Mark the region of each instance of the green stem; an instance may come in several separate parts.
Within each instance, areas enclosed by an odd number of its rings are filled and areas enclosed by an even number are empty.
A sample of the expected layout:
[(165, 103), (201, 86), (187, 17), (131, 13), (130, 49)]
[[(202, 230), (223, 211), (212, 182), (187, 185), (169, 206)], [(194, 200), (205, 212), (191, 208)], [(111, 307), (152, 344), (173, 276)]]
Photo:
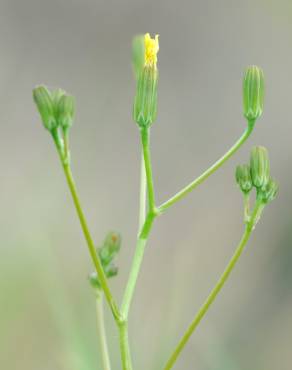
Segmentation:
[[(143, 258), (146, 244), (155, 218), (157, 216), (157, 212), (155, 204), (155, 196), (153, 182), (152, 170), (150, 153), (149, 142), (149, 128), (141, 129), (141, 139), (143, 151), (144, 165), (145, 169), (148, 193), (149, 211), (142, 227), (139, 224), (139, 233), (136, 246), (135, 253), (133, 260), (129, 277), (122, 302), (121, 311), (122, 316), (126, 318), (128, 317), (130, 306), (133, 296), (137, 281)], [(140, 223), (145, 217), (145, 201), (144, 184), (145, 178), (141, 169), (140, 199)]]
[(135, 253), (129, 277), (125, 291), (121, 308), (121, 312), (122, 316), (127, 318), (128, 316), (131, 303), (136, 285), (143, 258), (146, 244), (154, 221), (155, 215), (152, 214), (148, 214), (143, 227), (138, 237), (136, 247)]
[(103, 299), (102, 292), (97, 292), (96, 295), (96, 306), (97, 328), (99, 338), (100, 348), (100, 349), (102, 364), (102, 369), (105, 370), (111, 370), (111, 368), (109, 354), (107, 343), (106, 333), (104, 321), (103, 303)]
[(199, 310), (194, 319), (189, 326), (179, 342), (164, 368), (164, 370), (170, 370), (174, 365), (176, 361), (179, 356), (193, 333), (213, 302), (224, 285), (237, 262), (243, 251), (249, 239), (253, 229), (255, 225), (259, 218), (264, 206), (261, 202), (257, 202), (256, 204), (249, 223), (247, 224), (243, 235), (233, 255), (226, 268), (213, 289)]
[(65, 175), (72, 197), (81, 225), (88, 247), (89, 251), (100, 281), (103, 290), (107, 301), (109, 305), (114, 316), (115, 320), (120, 320), (120, 314), (109, 287), (100, 259), (96, 251), (95, 246), (88, 228), (84, 213), (83, 212), (73, 177), (69, 163), (67, 161), (63, 162), (62, 158), (62, 154), (60, 153), (61, 160), (62, 162)]
[(127, 320), (121, 322), (118, 327), (119, 327), (120, 347), (121, 356), (122, 362), (122, 366), (123, 370), (132, 370), (132, 366), (131, 359), (129, 343), (128, 334), (128, 327)]
[(141, 160), (140, 179), (140, 187), (139, 206), (139, 232), (140, 232), (142, 228), (145, 221), (146, 211), (146, 206), (147, 186), (146, 173), (145, 168), (143, 151), (142, 150), (141, 156)]
[(147, 183), (148, 193), (149, 211), (151, 212), (155, 212), (155, 197), (153, 181), (152, 168), (151, 161), (149, 144), (150, 138), (150, 133), (149, 128), (144, 128), (146, 129), (141, 129), (141, 139), (143, 151), (144, 160), (145, 168)]
[(162, 213), (168, 208), (175, 203), (180, 200), (194, 189), (205, 180), (213, 173), (218, 169), (238, 150), (248, 138), (252, 131), (254, 126), (254, 122), (250, 121), (247, 128), (237, 142), (218, 160), (210, 167), (192, 182), (180, 191), (167, 201), (158, 207), (158, 213)]

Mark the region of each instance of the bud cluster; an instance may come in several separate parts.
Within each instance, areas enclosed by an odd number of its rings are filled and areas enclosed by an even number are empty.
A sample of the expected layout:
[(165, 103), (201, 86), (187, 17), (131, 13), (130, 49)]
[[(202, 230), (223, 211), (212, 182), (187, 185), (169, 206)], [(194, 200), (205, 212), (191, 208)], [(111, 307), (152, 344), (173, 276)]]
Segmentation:
[(54, 90), (51, 93), (48, 88), (44, 86), (37, 86), (33, 91), (33, 97), (42, 119), (44, 127), (51, 132), (55, 130), (60, 127), (65, 133), (72, 125), (75, 112), (75, 101), (72, 96), (68, 95), (64, 91), (60, 89)]
[[(119, 233), (111, 231), (107, 235), (101, 247), (97, 248), (97, 251), (103, 268), (105, 273), (106, 277), (109, 278), (116, 276), (118, 272), (118, 268), (113, 261), (120, 249), (121, 245), (121, 237)], [(93, 272), (89, 277), (90, 284), (95, 288), (100, 289), (101, 285), (98, 277), (96, 272)]]
[(266, 204), (272, 201), (276, 196), (278, 192), (278, 184), (271, 178), (270, 173), (270, 163), (267, 148), (260, 146), (255, 146), (251, 151), (250, 160), (250, 164), (246, 164), (237, 166), (235, 173), (236, 182), (245, 196), (248, 196), (252, 189), (252, 188), (256, 188), (257, 201), (263, 204)]

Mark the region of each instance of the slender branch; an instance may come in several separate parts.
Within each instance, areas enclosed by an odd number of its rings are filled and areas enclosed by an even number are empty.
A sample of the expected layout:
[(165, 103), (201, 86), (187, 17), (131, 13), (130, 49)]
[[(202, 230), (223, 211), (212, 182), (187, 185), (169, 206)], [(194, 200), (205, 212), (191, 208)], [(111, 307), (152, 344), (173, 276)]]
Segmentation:
[(149, 211), (151, 212), (155, 212), (155, 197), (153, 181), (152, 168), (151, 161), (149, 144), (150, 138), (150, 133), (149, 128), (144, 128), (146, 129), (141, 129), (141, 140), (142, 144), (143, 152), (145, 167), (147, 183), (148, 193)]
[(236, 143), (218, 160), (210, 167), (192, 182), (180, 191), (167, 201), (158, 207), (158, 213), (162, 213), (168, 208), (180, 200), (193, 190), (213, 173), (217, 170), (237, 151), (249, 137), (252, 131), (254, 126), (254, 122), (250, 121), (246, 129), (242, 135)]
[(99, 278), (103, 290), (107, 301), (110, 307), (115, 320), (120, 320), (120, 314), (117, 306), (111, 293), (100, 259), (96, 251), (94, 243), (92, 239), (80, 201), (78, 195), (76, 186), (73, 177), (70, 166), (67, 161), (63, 162), (62, 158), (62, 154), (59, 152), (63, 166), (64, 171), (65, 175), (72, 197), (81, 225), (88, 247), (91, 257)]
[(189, 326), (179, 342), (164, 368), (164, 370), (168, 370), (172, 369), (176, 361), (179, 356), (193, 333), (206, 313), (213, 302), (224, 285), (237, 262), (243, 251), (249, 239), (253, 229), (263, 209), (263, 204), (257, 201), (252, 215), (250, 221), (246, 226), (245, 230), (241, 239), (233, 255), (226, 268), (213, 289), (199, 310), (194, 319)]
[(103, 301), (103, 293), (101, 292), (97, 292), (96, 295), (96, 306), (97, 328), (99, 338), (100, 348), (100, 349), (102, 364), (102, 369), (105, 370), (111, 370), (111, 368), (109, 354), (107, 342), (105, 326), (104, 322)]

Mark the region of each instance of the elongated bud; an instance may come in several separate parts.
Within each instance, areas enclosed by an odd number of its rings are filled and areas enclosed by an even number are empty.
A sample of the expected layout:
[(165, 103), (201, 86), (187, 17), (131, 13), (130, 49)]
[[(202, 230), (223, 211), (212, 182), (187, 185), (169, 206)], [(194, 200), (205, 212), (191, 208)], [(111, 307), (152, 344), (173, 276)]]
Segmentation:
[(270, 164), (268, 154), (268, 152), (266, 148), (261, 146), (257, 146), (252, 149), (250, 159), (250, 165), (252, 182), (254, 186), (258, 189), (265, 189), (270, 179)]
[(279, 186), (277, 182), (276, 182), (272, 179), (270, 179), (265, 189), (265, 190), (259, 192), (258, 196), (259, 196), (261, 200), (265, 203), (269, 203), (273, 200), (274, 200), (277, 195), (279, 190)]
[[(135, 69), (135, 73), (137, 81), (137, 86), (135, 99), (134, 103), (133, 114), (134, 121), (138, 124), (140, 128), (148, 128), (155, 121), (157, 113), (157, 89), (158, 81), (157, 58), (157, 54), (159, 49), (158, 38), (157, 34), (153, 40), (149, 34), (145, 34), (144, 40), (138, 37), (133, 45), (133, 62)], [(142, 40), (144, 45), (140, 45)]]
[(59, 99), (57, 107), (57, 116), (58, 122), (61, 128), (65, 131), (69, 129), (72, 126), (75, 113), (75, 100), (73, 96), (67, 95), (62, 95)]
[(55, 117), (54, 106), (51, 95), (48, 89), (44, 86), (37, 86), (33, 91), (33, 97), (39, 111), (44, 126), (47, 130), (51, 131), (57, 127), (57, 122)]
[(253, 186), (250, 171), (250, 166), (246, 164), (242, 165), (238, 165), (236, 168), (235, 176), (237, 184), (238, 184), (242, 192), (246, 194), (250, 192), (251, 191)]
[(62, 96), (66, 94), (66, 92), (60, 88), (57, 89), (52, 91), (51, 92), (51, 97), (53, 104), (55, 113), (55, 117), (57, 117), (58, 111), (58, 105), (60, 100)]
[(256, 66), (251, 66), (246, 69), (243, 81), (243, 112), (246, 119), (250, 121), (254, 121), (261, 116), (263, 111), (264, 95), (264, 77), (262, 69)]

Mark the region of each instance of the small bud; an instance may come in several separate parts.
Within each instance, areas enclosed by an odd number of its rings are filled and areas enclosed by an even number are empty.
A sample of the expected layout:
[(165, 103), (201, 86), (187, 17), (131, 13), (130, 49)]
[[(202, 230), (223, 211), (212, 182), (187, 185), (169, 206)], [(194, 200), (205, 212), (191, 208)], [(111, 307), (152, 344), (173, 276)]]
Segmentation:
[(252, 189), (253, 184), (252, 183), (250, 171), (250, 166), (246, 164), (244, 165), (239, 165), (236, 167), (235, 178), (236, 176), (236, 181), (240, 188), (242, 192), (246, 194), (250, 192)]
[(33, 91), (33, 97), (38, 109), (42, 119), (44, 127), (48, 130), (51, 131), (57, 127), (57, 122), (55, 117), (54, 106), (51, 95), (48, 89), (44, 86), (37, 86)]
[(118, 267), (116, 266), (112, 263), (110, 265), (105, 268), (105, 271), (107, 278), (115, 277), (118, 273)]
[(111, 231), (107, 235), (105, 239), (101, 248), (99, 248), (99, 255), (102, 262), (103, 266), (108, 266), (112, 261), (119, 251), (121, 246), (121, 237), (119, 233)]
[(263, 110), (264, 94), (264, 78), (262, 69), (256, 66), (251, 66), (246, 69), (243, 81), (243, 112), (246, 119), (250, 121), (254, 121), (261, 116)]
[[(136, 94), (134, 103), (133, 114), (134, 121), (142, 128), (150, 127), (156, 118), (157, 110), (157, 87), (158, 81), (157, 58), (157, 54), (159, 49), (158, 38), (157, 34), (153, 40), (148, 33), (144, 37), (144, 45), (141, 46), (141, 37), (134, 42), (134, 47), (133, 54), (134, 58), (133, 60), (136, 72), (137, 84)], [(144, 52), (143, 59), (141, 52)]]
[(279, 189), (279, 185), (272, 179), (270, 179), (265, 189), (265, 190), (259, 192), (258, 196), (264, 203), (268, 203), (272, 201), (276, 196), (278, 193)]
[(72, 126), (75, 113), (75, 100), (73, 96), (65, 95), (61, 95), (61, 96), (58, 101), (57, 110), (57, 116), (58, 122), (60, 126), (65, 131), (69, 129)]
[(257, 146), (252, 149), (250, 159), (251, 178), (254, 186), (259, 189), (265, 189), (269, 181), (270, 177), (270, 164), (268, 154), (268, 152), (266, 148), (261, 146)]
[(94, 273), (91, 273), (88, 277), (89, 282), (92, 287), (96, 289), (100, 289), (101, 287), (98, 277), (96, 272), (92, 272)]

